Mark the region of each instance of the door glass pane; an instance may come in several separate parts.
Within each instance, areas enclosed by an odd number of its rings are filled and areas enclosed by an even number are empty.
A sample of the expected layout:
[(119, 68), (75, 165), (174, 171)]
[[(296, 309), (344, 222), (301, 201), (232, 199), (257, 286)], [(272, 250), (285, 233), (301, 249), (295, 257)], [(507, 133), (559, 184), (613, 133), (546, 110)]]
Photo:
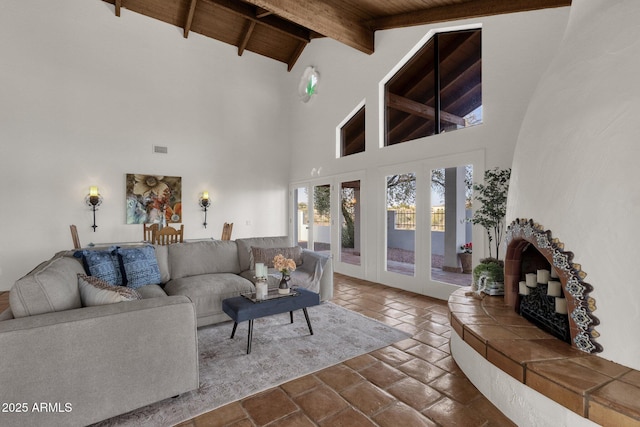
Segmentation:
[(387, 217), (387, 243), (386, 266), (387, 271), (413, 276), (415, 275), (415, 242), (416, 220), (416, 177), (414, 173), (391, 175), (386, 177), (387, 187), (386, 201)]
[(307, 187), (299, 187), (294, 190), (294, 213), (295, 211), (294, 220), (294, 227), (293, 227), (295, 235), (294, 237), (301, 248), (308, 248), (308, 232), (309, 228), (308, 201), (308, 192)]
[(471, 284), (471, 267), (472, 233), (471, 224), (464, 220), (471, 214), (471, 201), (472, 165), (462, 166), (432, 170), (431, 175), (431, 276), (433, 280), (456, 285), (467, 286)]
[(314, 212), (313, 225), (313, 238), (314, 246), (313, 250), (317, 252), (324, 252), (330, 254), (331, 230), (330, 203), (331, 193), (330, 185), (327, 185), (314, 186), (313, 203)]
[(340, 261), (350, 264), (357, 265), (361, 265), (360, 254), (360, 179), (355, 181), (343, 182), (341, 185), (341, 204), (340, 208), (341, 228), (341, 241)]

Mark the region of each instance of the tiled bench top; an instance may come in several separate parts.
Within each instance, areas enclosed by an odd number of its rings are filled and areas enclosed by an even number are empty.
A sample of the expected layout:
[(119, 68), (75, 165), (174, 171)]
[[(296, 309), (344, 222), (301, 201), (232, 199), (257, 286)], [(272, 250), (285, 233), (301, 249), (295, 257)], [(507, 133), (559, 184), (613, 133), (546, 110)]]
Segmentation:
[(640, 372), (593, 355), (587, 354), (573, 348), (568, 344), (548, 334), (517, 314), (505, 304), (502, 296), (477, 298), (470, 294), (470, 288), (466, 287), (455, 291), (450, 297), (448, 303), (452, 328), (464, 341), (490, 362), (514, 378), (580, 415), (602, 425), (609, 426), (640, 426)]

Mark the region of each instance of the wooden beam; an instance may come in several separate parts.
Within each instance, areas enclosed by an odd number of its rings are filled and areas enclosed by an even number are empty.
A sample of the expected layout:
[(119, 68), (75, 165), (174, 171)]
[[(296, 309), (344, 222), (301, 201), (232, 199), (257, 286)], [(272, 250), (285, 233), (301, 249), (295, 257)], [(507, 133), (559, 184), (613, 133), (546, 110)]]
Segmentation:
[(122, 16), (121, 15), (121, 6), (122, 0), (115, 0), (115, 15), (118, 17)]
[(298, 0), (245, 0), (246, 2), (268, 10), (278, 16), (347, 45), (368, 54), (372, 54), (374, 50), (374, 32), (354, 17), (349, 16), (344, 10), (322, 0), (306, 1), (302, 2)]
[(184, 38), (188, 38), (188, 34), (191, 28), (195, 11), (196, 7), (197, 0), (191, 0), (187, 17), (184, 28)]
[(301, 41), (310, 42), (310, 34), (308, 30), (292, 23), (283, 20), (272, 14), (260, 19), (256, 17), (256, 8), (246, 3), (233, 0), (202, 0), (209, 2), (230, 12), (249, 20), (278, 31)]
[[(387, 95), (387, 105), (388, 107), (414, 115), (432, 120), (435, 119), (435, 110), (434, 108), (395, 94), (389, 93)], [(464, 126), (465, 122), (463, 118), (443, 111), (441, 111), (440, 116), (441, 120), (451, 123)]]
[(261, 19), (272, 14), (273, 13), (267, 10), (258, 7), (256, 11), (256, 18)]
[(547, 8), (570, 6), (572, 0), (472, 0), (438, 7), (428, 8), (411, 12), (394, 15), (372, 20), (367, 23), (372, 30), (379, 30), (413, 26), (439, 22), (502, 14), (528, 11)]
[(250, 21), (248, 26), (243, 37), (243, 38), (238, 47), (238, 56), (242, 56), (243, 53), (250, 39), (254, 29), (256, 25), (256, 21)]
[(309, 43), (303, 42), (301, 41), (287, 62), (287, 71), (291, 71), (293, 68), (298, 59), (307, 45)]

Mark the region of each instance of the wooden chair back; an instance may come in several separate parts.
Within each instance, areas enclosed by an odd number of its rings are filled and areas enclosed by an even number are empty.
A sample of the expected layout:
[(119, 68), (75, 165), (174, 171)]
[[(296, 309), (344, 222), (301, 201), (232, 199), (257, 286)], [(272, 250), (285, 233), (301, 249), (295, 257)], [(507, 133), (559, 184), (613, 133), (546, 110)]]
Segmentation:
[(74, 249), (80, 249), (81, 247), (76, 225), (70, 225), (70, 229), (74, 247)]
[(221, 240), (231, 240), (231, 236), (233, 227), (233, 223), (228, 223), (224, 222)]
[(159, 227), (157, 223), (152, 223), (154, 224), (143, 224), (143, 241), (153, 243), (156, 241), (156, 234), (158, 230)]
[(181, 225), (179, 230), (169, 226), (165, 226), (156, 233), (156, 239), (155, 243), (159, 245), (168, 245), (174, 243), (183, 243), (183, 237), (184, 225)]

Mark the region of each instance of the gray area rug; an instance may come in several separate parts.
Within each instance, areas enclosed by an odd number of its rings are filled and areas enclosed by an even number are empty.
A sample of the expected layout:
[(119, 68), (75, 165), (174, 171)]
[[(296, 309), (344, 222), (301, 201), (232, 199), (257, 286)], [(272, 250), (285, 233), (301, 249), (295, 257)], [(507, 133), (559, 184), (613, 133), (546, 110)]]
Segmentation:
[(234, 340), (230, 339), (233, 322), (227, 322), (198, 329), (200, 376), (200, 388), (174, 399), (168, 399), (97, 424), (103, 426), (171, 426), (229, 403), (352, 358), (381, 348), (408, 337), (409, 334), (331, 303), (327, 302), (308, 309), (314, 334), (310, 335), (302, 310), (294, 312), (294, 324), (290, 323), (289, 313), (254, 320), (252, 353), (246, 354), (248, 322), (239, 323)]

